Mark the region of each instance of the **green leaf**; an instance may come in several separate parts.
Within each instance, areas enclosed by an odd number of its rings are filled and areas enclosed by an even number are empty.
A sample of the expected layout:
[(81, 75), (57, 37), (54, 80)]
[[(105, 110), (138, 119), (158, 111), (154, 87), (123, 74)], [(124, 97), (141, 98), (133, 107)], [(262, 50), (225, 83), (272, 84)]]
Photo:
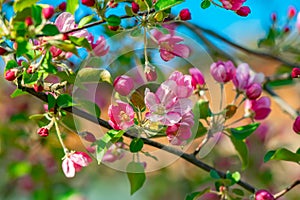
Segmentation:
[(203, 191), (194, 192), (190, 194), (188, 194), (185, 198), (185, 200), (196, 200), (196, 197), (198, 200), (198, 198), (206, 193), (210, 192), (210, 188), (206, 188), (202, 190)]
[(73, 74), (68, 73), (65, 71), (60, 71), (56, 73), (56, 77), (57, 75), (61, 80), (62, 81), (66, 81), (71, 84), (74, 84), (76, 77), (76, 75), (72, 73)]
[(214, 179), (220, 179), (221, 178), (217, 171), (215, 170), (210, 170), (210, 176)]
[(69, 94), (61, 94), (57, 99), (57, 106), (62, 108), (69, 107), (74, 105), (72, 98)]
[(130, 32), (130, 36), (134, 37), (138, 37), (142, 35), (143, 34), (140, 28), (138, 27), (136, 28)]
[(205, 9), (209, 8), (211, 4), (210, 0), (203, 0), (201, 4), (201, 8), (204, 9)]
[(126, 172), (127, 170), (127, 176), (129, 180), (130, 184), (130, 192), (131, 196), (133, 194), (140, 189), (143, 185), (146, 179), (145, 172), (144, 173), (144, 168), (141, 163), (131, 162), (130, 162), (127, 167)]
[(34, 21), (36, 26), (40, 25), (42, 21), (42, 13), (41, 15), (42, 11), (42, 7), (38, 5), (33, 5), (32, 8), (32, 18)]
[(23, 78), (24, 84), (32, 84), (36, 82), (38, 81), (36, 80), (38, 80), (40, 76), (38, 72), (37, 72), (33, 74), (29, 74), (25, 72), (23, 74)]
[(37, 4), (35, 3), (39, 0), (15, 0), (14, 3), (13, 8), (14, 6), (14, 11), (17, 12), (21, 11), (25, 8), (30, 7), (35, 4)]
[(45, 36), (52, 36), (56, 35), (60, 33), (57, 27), (55, 26), (57, 25), (51, 24), (47, 24), (43, 27), (42, 32)]
[(67, 3), (66, 12), (69, 12), (74, 15), (76, 10), (77, 10), (77, 9), (79, 5), (79, 0), (67, 0), (66, 5)]
[(69, 52), (70, 52), (78, 56), (78, 52), (76, 46), (77, 45), (73, 45), (75, 44), (69, 42), (69, 41), (51, 40), (50, 39), (49, 43), (54, 46), (62, 50), (62, 51)]
[(32, 167), (30, 163), (25, 161), (18, 161), (18, 162), (10, 164), (10, 166), (8, 168), (8, 173), (13, 179), (18, 178), (25, 175), (30, 173)]
[(248, 150), (247, 146), (243, 140), (239, 140), (232, 136), (231, 138), (230, 136), (231, 141), (235, 148), (238, 153), (239, 157), (242, 162), (242, 168), (243, 170), (247, 168), (249, 160), (248, 155)]
[(239, 172), (235, 172), (231, 174), (229, 171), (226, 173), (226, 179), (230, 180), (229, 186), (233, 185), (239, 181), (241, 177), (240, 178), (240, 174)]
[(80, 28), (89, 23), (92, 22), (95, 15), (93, 14), (91, 15), (89, 15), (82, 18), (78, 24), (79, 29)]
[(96, 117), (100, 117), (101, 113), (101, 111), (98, 105), (95, 103), (91, 101), (85, 100), (80, 100), (78, 101), (78, 105), (81, 109), (82, 108), (87, 111), (91, 114), (95, 115)]
[(18, 63), (14, 60), (9, 60), (6, 65), (5, 70), (6, 71), (10, 69), (12, 69), (18, 67)]
[(56, 103), (56, 100), (54, 96), (50, 93), (49, 92), (47, 96), (48, 102), (48, 110), (49, 110), (55, 107)]
[(121, 22), (121, 20), (119, 16), (114, 15), (110, 15), (107, 19), (107, 21), (108, 25), (113, 26), (119, 26)]
[(9, 96), (12, 98), (14, 98), (25, 94), (29, 94), (28, 93), (19, 89), (17, 89)]
[(134, 153), (141, 151), (143, 147), (144, 143), (142, 139), (138, 138), (135, 138), (131, 141), (130, 146), (130, 150), (133, 154)]
[(235, 195), (242, 196), (243, 198), (244, 194), (244, 191), (240, 189), (236, 188), (234, 188), (233, 190), (232, 188), (232, 193), (237, 194)]
[(295, 153), (292, 152), (285, 148), (282, 148), (275, 150), (267, 152), (267, 153), (264, 158), (264, 162), (266, 162), (270, 160), (283, 160), (288, 161), (295, 162), (299, 164), (300, 164), (300, 152), (298, 151)]
[(33, 114), (35, 115), (30, 115), (29, 118), (31, 120), (40, 120), (45, 117), (43, 114)]
[(206, 119), (206, 118), (211, 116), (211, 111), (209, 107), (209, 101), (204, 100), (200, 99), (202, 100), (197, 101), (197, 103), (196, 103), (199, 108), (200, 114), (200, 119)]
[(130, 6), (126, 5), (125, 4), (125, 9), (126, 15), (131, 16), (133, 16), (134, 15), (132, 11), (132, 8)]
[(18, 37), (16, 40), (17, 44), (17, 53), (16, 51), (17, 56), (22, 56), (22, 55), (27, 53), (32, 47), (32, 46), (26, 39), (22, 37)]
[(164, 10), (172, 7), (179, 4), (184, 2), (184, 0), (158, 0), (155, 5), (155, 9), (158, 11), (159, 10)]
[(78, 73), (76, 78), (76, 82), (80, 84), (81, 83), (91, 83), (106, 82), (111, 83), (111, 77), (110, 73), (106, 70), (105, 69), (87, 68), (82, 68)]
[(207, 132), (207, 128), (203, 126), (203, 124), (199, 121), (198, 127), (196, 135), (196, 138), (204, 136)]
[(243, 140), (247, 138), (249, 136), (259, 127), (260, 123), (253, 123), (251, 124), (235, 128), (231, 128), (230, 130), (232, 134), (235, 138), (239, 140)]
[(52, 56), (50, 52), (48, 51), (45, 55), (44, 59), (41, 65), (42, 69), (44, 69), (47, 73), (56, 74), (58, 70), (57, 69), (52, 63)]
[(79, 37), (69, 36), (69, 40), (74, 44), (77, 46), (86, 48), (88, 50), (92, 50), (92, 48), (90, 44), (86, 38), (82, 37), (78, 38)]

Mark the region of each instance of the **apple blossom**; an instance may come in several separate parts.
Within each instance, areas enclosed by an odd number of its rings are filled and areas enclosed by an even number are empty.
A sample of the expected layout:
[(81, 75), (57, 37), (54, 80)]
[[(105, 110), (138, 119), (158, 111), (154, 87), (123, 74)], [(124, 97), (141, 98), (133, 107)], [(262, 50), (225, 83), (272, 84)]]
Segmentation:
[(5, 73), (5, 79), (9, 81), (12, 81), (16, 79), (18, 71), (17, 69), (8, 69)]
[(293, 125), (293, 129), (295, 133), (300, 134), (300, 116), (297, 116), (297, 117), (294, 122)]
[(262, 88), (261, 84), (255, 83), (253, 83), (249, 88), (247, 88), (246, 92), (246, 96), (250, 99), (252, 99), (250, 100), (256, 99), (260, 96), (262, 92)]
[(69, 153), (66, 153), (66, 154), (62, 163), (62, 168), (64, 173), (66, 177), (71, 178), (75, 176), (75, 172), (79, 172), (82, 168), (88, 166), (89, 163), (93, 161), (92, 160), (89, 155), (83, 152), (73, 152)]
[[(262, 120), (264, 119), (270, 114), (271, 110), (270, 108), (271, 102), (269, 97), (265, 97), (265, 96), (257, 100), (246, 100), (245, 104), (245, 108), (246, 112), (250, 112), (251, 113), (247, 113), (256, 120)], [(248, 116), (247, 114), (246, 116)]]
[(274, 196), (268, 191), (266, 190), (258, 190), (255, 194), (255, 200), (275, 200)]
[(176, 85), (174, 88), (173, 92), (175, 93), (178, 98), (187, 98), (191, 96), (193, 92), (192, 81), (192, 77), (188, 75), (184, 75), (180, 72), (176, 71), (170, 75), (168, 79), (165, 83), (166, 83), (170, 80), (175, 81)]
[(190, 9), (182, 9), (179, 14), (180, 19), (186, 21), (186, 20), (190, 20), (191, 18), (191, 14), (189, 10)]
[(37, 133), (42, 137), (47, 137), (49, 134), (49, 129), (46, 127), (42, 127), (38, 129)]
[(291, 77), (294, 78), (300, 78), (300, 68), (293, 68), (291, 73)]
[(191, 83), (194, 89), (196, 89), (199, 84), (201, 86), (205, 84), (205, 80), (203, 75), (201, 71), (199, 69), (195, 68), (190, 68), (189, 70), (189, 74), (190, 74), (192, 78), (192, 82)]
[(117, 100), (116, 103), (116, 105), (110, 105), (108, 109), (109, 123), (115, 130), (125, 130), (134, 125), (134, 116), (135, 114), (131, 106), (127, 103)]
[(230, 61), (225, 62), (221, 61), (220, 61), (213, 63), (210, 68), (210, 72), (214, 79), (219, 82), (221, 83), (225, 83), (231, 80), (235, 75), (235, 69), (236, 71), (234, 64)]
[(168, 61), (172, 59), (176, 56), (185, 58), (189, 57), (190, 53), (190, 49), (187, 45), (183, 44), (178, 44), (178, 43), (183, 41), (183, 38), (178, 36), (175, 36), (174, 33), (164, 34), (161, 32), (157, 30), (153, 30), (153, 35), (157, 42), (158, 42), (160, 54), (161, 58), (165, 61)]
[(107, 54), (109, 50), (109, 46), (107, 46), (105, 38), (102, 36), (100, 36), (96, 41), (96, 42), (91, 44), (93, 51), (94, 55), (99, 56), (103, 56)]
[(246, 0), (220, 0), (224, 8), (230, 10), (236, 11), (240, 9), (241, 8), (243, 4)]
[(132, 90), (133, 90), (134, 86), (134, 82), (132, 78), (126, 75), (122, 75), (120, 76), (119, 76), (115, 79), (113, 84), (115, 91), (119, 93), (120, 95), (125, 96), (129, 95)]
[(49, 19), (54, 15), (55, 11), (55, 10), (53, 6), (48, 6), (50, 7), (46, 7), (42, 9), (42, 14), (45, 19)]
[(122, 148), (124, 145), (125, 144), (121, 142), (117, 142), (119, 143), (112, 144), (106, 152), (102, 159), (103, 162), (115, 162), (116, 160), (120, 160), (125, 154), (124, 150)]

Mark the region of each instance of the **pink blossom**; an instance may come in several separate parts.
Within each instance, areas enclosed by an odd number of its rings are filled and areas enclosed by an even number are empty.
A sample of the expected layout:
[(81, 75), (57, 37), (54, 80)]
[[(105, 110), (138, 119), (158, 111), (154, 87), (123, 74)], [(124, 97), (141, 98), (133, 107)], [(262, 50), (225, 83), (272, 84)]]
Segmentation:
[(248, 88), (247, 88), (246, 92), (246, 96), (250, 99), (256, 99), (260, 96), (262, 92), (262, 88), (261, 84), (255, 83), (254, 83)]
[(176, 82), (176, 86), (173, 91), (176, 95), (179, 98), (187, 98), (191, 96), (193, 92), (192, 81), (192, 77), (188, 75), (184, 75), (180, 72), (176, 71), (170, 75), (168, 80), (172, 80)]
[(250, 69), (248, 65), (249, 64), (243, 63), (239, 65), (236, 70), (236, 73), (232, 80), (235, 86), (238, 91), (244, 91), (248, 89), (253, 83), (257, 83), (260, 84), (262, 83), (264, 79), (264, 75), (261, 73), (257, 73), (257, 74), (250, 72)]
[(97, 56), (103, 56), (107, 54), (109, 50), (109, 46), (107, 46), (105, 38), (102, 36), (100, 36), (96, 42), (91, 44), (93, 50), (93, 54)]
[(116, 130), (125, 130), (134, 125), (134, 116), (135, 114), (131, 106), (127, 103), (117, 100), (116, 103), (116, 105), (110, 105), (108, 109), (108, 113), (110, 120), (109, 119), (109, 124)]
[(275, 200), (274, 196), (268, 191), (266, 190), (258, 190), (255, 194), (255, 200)]
[(271, 102), (269, 97), (265, 97), (265, 96), (257, 100), (246, 100), (245, 105), (245, 109), (248, 114), (256, 120), (262, 120), (264, 119), (270, 114), (271, 110), (270, 108)]
[(124, 145), (123, 143), (119, 142), (115, 144), (112, 144), (106, 152), (102, 159), (103, 162), (115, 162), (116, 160), (120, 160), (124, 155), (125, 153), (123, 149), (122, 149)]
[(179, 123), (175, 124), (171, 126), (168, 126), (166, 131), (167, 137), (170, 143), (174, 145), (185, 145), (187, 141), (192, 135), (191, 128), (194, 124), (194, 117), (192, 112), (189, 112), (182, 116), (182, 118)]
[(168, 61), (172, 59), (176, 56), (185, 58), (189, 57), (190, 53), (190, 48), (186, 45), (182, 44), (178, 44), (178, 43), (183, 41), (183, 38), (178, 36), (175, 36), (174, 33), (170, 32), (169, 34), (164, 34), (161, 32), (157, 30), (154, 30), (153, 35), (154, 37), (157, 41), (160, 48), (160, 54), (161, 58), (165, 61)]
[(247, 6), (243, 6), (239, 8), (236, 12), (237, 14), (244, 17), (248, 16), (251, 12), (250, 8)]
[(125, 96), (129, 95), (132, 90), (133, 90), (134, 86), (134, 82), (132, 78), (126, 75), (122, 75), (120, 76), (119, 76), (115, 79), (113, 84), (115, 91), (117, 91), (120, 95)]
[(66, 177), (71, 178), (75, 176), (75, 172), (79, 172), (82, 168), (88, 166), (89, 163), (93, 161), (92, 160), (89, 155), (83, 152), (72, 152), (66, 154), (62, 163), (62, 168), (64, 173)]
[(197, 85), (201, 85), (200, 86), (205, 84), (205, 80), (203, 75), (201, 71), (199, 69), (195, 68), (191, 68), (190, 67), (189, 72), (192, 77), (192, 85), (195, 90), (197, 87)]
[(210, 72), (214, 79), (219, 82), (221, 83), (225, 83), (231, 80), (235, 76), (235, 72), (236, 70), (234, 64), (230, 61), (225, 62), (221, 61), (220, 61), (213, 63), (210, 68)]
[(188, 113), (192, 108), (192, 103), (190, 99), (184, 98), (178, 98), (174, 92), (177, 86), (176, 82), (173, 80), (167, 80), (166, 82), (162, 83), (155, 93), (150, 92), (148, 88), (145, 90), (145, 101), (146, 105), (150, 112), (146, 113), (146, 117), (151, 121), (155, 122), (159, 122), (165, 125), (171, 126), (179, 122), (184, 114)]
[(293, 125), (293, 129), (295, 133), (300, 134), (300, 116), (298, 116), (294, 122)]
[(224, 8), (230, 10), (236, 11), (240, 9), (241, 8), (243, 4), (246, 0), (220, 0)]

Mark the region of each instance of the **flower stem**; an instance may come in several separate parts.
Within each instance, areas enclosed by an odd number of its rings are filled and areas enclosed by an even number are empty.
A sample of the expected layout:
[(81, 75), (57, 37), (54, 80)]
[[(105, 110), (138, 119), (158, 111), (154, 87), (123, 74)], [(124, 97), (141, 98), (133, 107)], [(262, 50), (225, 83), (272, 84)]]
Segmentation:
[(148, 57), (147, 54), (147, 44), (148, 46), (147, 37), (147, 28), (146, 27), (142, 27), (144, 28), (144, 53), (145, 61), (145, 65), (146, 67), (149, 63)]
[(59, 127), (58, 128), (58, 123), (55, 117), (53, 117), (52, 120), (54, 123), (57, 135), (58, 138), (60, 143), (63, 148), (65, 154), (67, 154), (69, 151), (66, 147), (62, 139), (61, 133)]

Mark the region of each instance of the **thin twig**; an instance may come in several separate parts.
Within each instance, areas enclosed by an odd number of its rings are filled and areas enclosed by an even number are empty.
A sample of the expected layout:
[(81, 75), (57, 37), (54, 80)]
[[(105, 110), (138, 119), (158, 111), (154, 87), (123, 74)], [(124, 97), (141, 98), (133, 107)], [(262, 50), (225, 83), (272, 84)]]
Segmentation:
[(296, 186), (300, 184), (300, 180), (295, 181), (292, 185), (291, 185), (285, 189), (281, 191), (274, 195), (274, 198), (277, 199), (284, 195)]

